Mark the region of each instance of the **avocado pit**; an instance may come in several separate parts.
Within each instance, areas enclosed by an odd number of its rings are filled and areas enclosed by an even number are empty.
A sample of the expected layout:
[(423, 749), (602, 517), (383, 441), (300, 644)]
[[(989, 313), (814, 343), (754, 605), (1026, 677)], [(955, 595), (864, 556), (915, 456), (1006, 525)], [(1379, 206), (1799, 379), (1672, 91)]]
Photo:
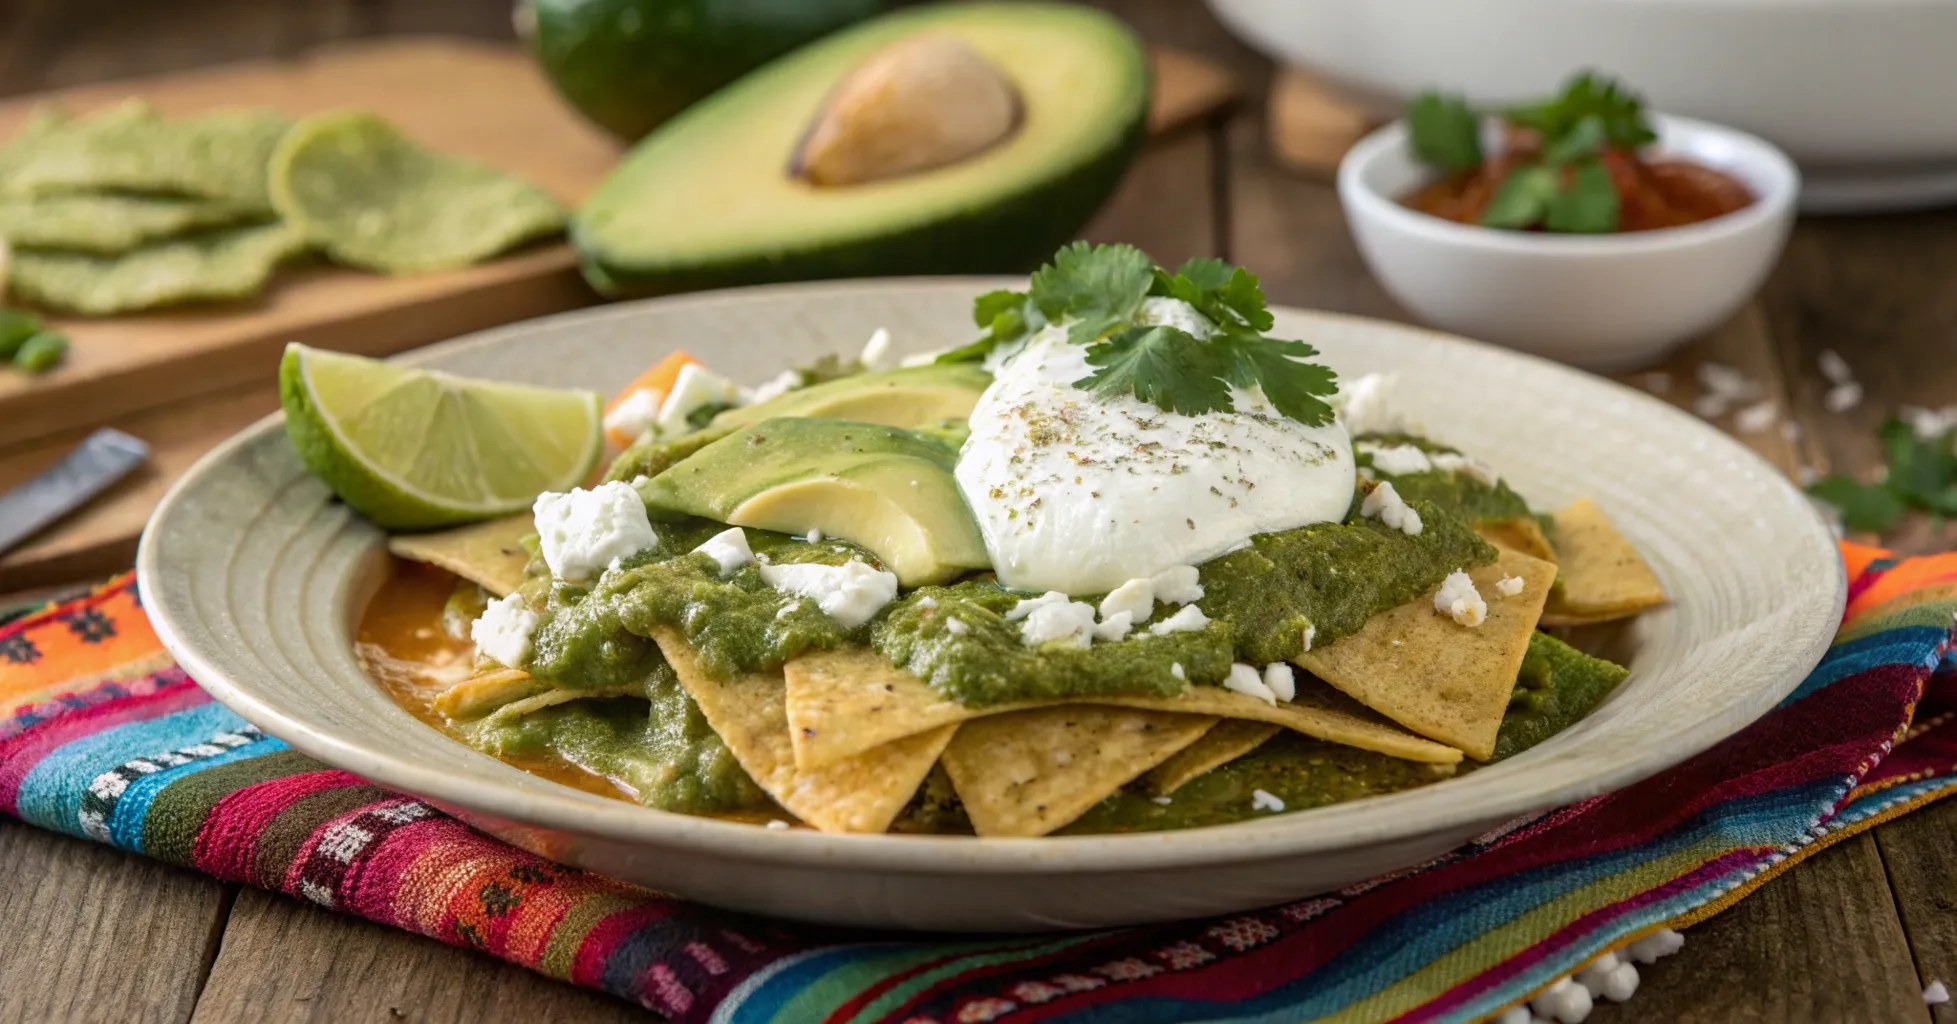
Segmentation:
[(1012, 82), (995, 66), (958, 37), (943, 33), (925, 33), (902, 40), (875, 53), (846, 77), (826, 101), (805, 136), (791, 167), (791, 174), (820, 187), (847, 186), (908, 175), (960, 162), (990, 149), (1012, 135), (1020, 119), (1021, 99)]

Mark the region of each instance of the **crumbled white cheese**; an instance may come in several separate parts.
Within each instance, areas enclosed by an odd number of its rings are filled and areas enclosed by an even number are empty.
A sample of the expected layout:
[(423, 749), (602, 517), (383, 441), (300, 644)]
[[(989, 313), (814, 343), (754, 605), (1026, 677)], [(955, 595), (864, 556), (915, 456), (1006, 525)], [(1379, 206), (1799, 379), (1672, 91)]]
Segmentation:
[(1490, 1024), (1533, 1024), (1537, 1020), (1526, 1003), (1509, 1008), (1493, 1020)]
[(761, 404), (804, 386), (804, 376), (800, 371), (791, 369), (783, 371), (775, 377), (742, 395), (746, 404)]
[(1360, 450), (1368, 452), (1372, 459), (1372, 465), (1377, 471), (1396, 476), (1429, 471), (1435, 468), (1426, 452), (1411, 443), (1391, 446), (1367, 445), (1361, 444)]
[(662, 435), (680, 435), (693, 430), (687, 418), (702, 407), (718, 404), (735, 404), (739, 398), (739, 390), (733, 382), (696, 364), (689, 363), (681, 368), (670, 391), (662, 402), (656, 426)]
[(1745, 407), (1735, 412), (1733, 421), (1736, 429), (1745, 434), (1757, 434), (1766, 432), (1772, 427), (1777, 417), (1778, 410), (1777, 403), (1772, 399), (1765, 399)]
[(890, 335), (887, 329), (879, 327), (872, 334), (861, 351), (859, 359), (866, 369), (874, 370), (880, 367), (887, 355), (890, 345)]
[(1851, 410), (1860, 404), (1864, 395), (1863, 386), (1854, 380), (1832, 386), (1823, 396), (1823, 402), (1828, 411), (1835, 413), (1844, 413)]
[(1548, 989), (1531, 1001), (1531, 1007), (1537, 1015), (1560, 1024), (1581, 1024), (1593, 1010), (1594, 1002), (1588, 990), (1567, 977), (1559, 980)]
[(587, 490), (577, 488), (567, 493), (545, 493), (537, 498), (532, 509), (544, 558), (555, 578), (572, 581), (589, 579), (621, 560), (654, 546), (658, 542), (641, 497), (625, 482), (612, 481)]
[(1486, 486), (1493, 487), (1499, 482), (1499, 477), (1491, 467), (1471, 457), (1456, 452), (1429, 453), (1428, 458), (1434, 468), (1457, 474), (1466, 476)]
[(1628, 956), (1640, 963), (1649, 964), (1655, 963), (1659, 959), (1677, 952), (1685, 942), (1684, 936), (1678, 931), (1668, 928), (1662, 929), (1632, 943), (1625, 949)]
[(1126, 638), (1133, 629), (1133, 615), (1127, 611), (1121, 611), (1110, 616), (1104, 615), (1102, 619), (1094, 628), (1094, 638), (1104, 642), (1116, 642)]
[(1173, 802), (1170, 796), (1158, 796), (1151, 798), (1151, 802), (1163, 806), (1168, 806)]
[(1615, 1002), (1626, 1002), (1635, 994), (1641, 979), (1635, 966), (1612, 952), (1607, 952), (1587, 965), (1574, 976), (1574, 980), (1588, 991), (1594, 999), (1605, 998)]
[(483, 614), (470, 625), (470, 634), (479, 654), (507, 667), (521, 669), (532, 651), (532, 635), (541, 622), (540, 617), (526, 606), (520, 596), (514, 593), (488, 604)]
[(1337, 417), (1351, 435), (1374, 433), (1410, 433), (1415, 426), (1390, 407), (1397, 380), (1397, 374), (1369, 373), (1341, 383), (1338, 393), (1332, 399)]
[(964, 621), (955, 617), (948, 617), (946, 627), (949, 632), (954, 635), (965, 635), (969, 633), (969, 627)]
[(1904, 405), (1898, 410), (1897, 417), (1908, 423), (1919, 440), (1926, 442), (1936, 442), (1957, 425), (1957, 405), (1951, 405), (1936, 409)]
[(924, 609), (934, 609), (939, 605), (935, 598), (929, 596), (925, 596), (917, 599), (915, 603), (916, 607)]
[(1302, 653), (1307, 653), (1311, 651), (1315, 637), (1315, 625), (1308, 624), (1304, 627), (1303, 634), (1303, 648)]
[(1067, 604), (1071, 599), (1065, 594), (1058, 591), (1049, 591), (1035, 598), (1021, 599), (1003, 615), (1007, 622), (1021, 621), (1039, 608)]
[(1831, 349), (1826, 349), (1819, 354), (1817, 359), (1819, 368), (1824, 377), (1834, 384), (1848, 383), (1854, 379), (1852, 369), (1843, 357)]
[(1272, 794), (1262, 789), (1254, 789), (1252, 796), (1253, 809), (1261, 811), (1278, 812), (1284, 811), (1286, 806), (1283, 800)]
[(787, 602), (776, 612), (775, 620), (780, 620), (785, 618), (792, 614), (805, 603), (802, 599), (799, 599)]
[(1068, 641), (1081, 648), (1088, 648), (1093, 640), (1095, 629), (1095, 612), (1093, 606), (1084, 602), (1063, 601), (1056, 603), (1048, 602), (1034, 608), (1025, 616), (1021, 628), (1021, 642), (1028, 647), (1051, 642)]
[(1946, 985), (1940, 980), (1933, 980), (1923, 991), (1923, 1002), (1928, 1005), (1941, 1005), (1949, 1002), (1951, 997)]
[(1149, 579), (1135, 577), (1109, 593), (1098, 606), (1103, 620), (1108, 620), (1119, 614), (1128, 613), (1131, 622), (1146, 621), (1153, 612), (1154, 600), (1154, 589)]
[(722, 575), (730, 573), (741, 566), (753, 563), (755, 558), (743, 530), (738, 527), (732, 527), (715, 535), (694, 549), (694, 553), (706, 554), (716, 562)]
[(1295, 675), (1291, 666), (1280, 661), (1266, 666), (1263, 672), (1263, 683), (1279, 701), (1288, 702), (1292, 701), (1296, 695)]
[(878, 570), (859, 560), (852, 560), (840, 566), (812, 564), (764, 565), (760, 569), (763, 580), (780, 592), (815, 600), (820, 610), (845, 628), (853, 629), (867, 622), (897, 595), (898, 581), (894, 574)]
[(766, 823), (765, 827), (771, 830), (788, 830), (791, 826), (787, 821), (779, 819), (771, 819)]
[(1186, 675), (1183, 666), (1179, 661), (1171, 664), (1171, 675), (1178, 680), (1186, 680)]
[(1521, 593), (1525, 586), (1524, 578), (1505, 575), (1495, 583), (1495, 591), (1502, 597), (1512, 597)]
[(1188, 604), (1202, 599), (1205, 592), (1199, 581), (1199, 571), (1195, 566), (1179, 565), (1157, 572), (1149, 581), (1154, 599), (1171, 604)]
[(1760, 385), (1735, 368), (1715, 363), (1703, 363), (1697, 369), (1697, 375), (1703, 394), (1694, 402), (1694, 411), (1703, 418), (1712, 419), (1724, 415), (1734, 404), (1753, 401), (1760, 396)]
[(1268, 704), (1276, 705), (1277, 698), (1254, 667), (1244, 663), (1234, 663), (1231, 668), (1222, 685), (1226, 689), (1264, 701)]
[(659, 389), (639, 388), (631, 392), (603, 417), (603, 426), (608, 431), (632, 438), (636, 438), (654, 425), (657, 420), (664, 395)]
[(1376, 519), (1388, 527), (1398, 529), (1411, 536), (1418, 536), (1422, 532), (1423, 524), (1418, 512), (1406, 504), (1390, 482), (1383, 482), (1374, 487), (1361, 502), (1361, 513), (1363, 517)]
[(1434, 599), (1434, 605), (1437, 613), (1449, 615), (1459, 624), (1472, 627), (1481, 625), (1485, 621), (1487, 606), (1468, 574), (1458, 569), (1445, 578)]
[(1157, 636), (1164, 636), (1175, 632), (1198, 631), (1207, 627), (1210, 621), (1197, 605), (1190, 604), (1185, 606), (1173, 615), (1149, 626), (1150, 633)]

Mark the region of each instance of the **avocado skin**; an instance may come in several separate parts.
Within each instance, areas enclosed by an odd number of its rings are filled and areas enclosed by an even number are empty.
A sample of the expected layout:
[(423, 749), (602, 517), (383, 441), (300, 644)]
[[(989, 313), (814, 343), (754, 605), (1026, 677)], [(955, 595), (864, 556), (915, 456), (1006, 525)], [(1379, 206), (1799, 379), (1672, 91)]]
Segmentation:
[[(535, 19), (530, 45), (535, 58), (560, 96), (592, 121), (628, 142), (637, 140), (671, 116), (755, 67), (832, 31), (877, 14), (890, 6), (889, 0), (530, 0)], [(621, 24), (638, 24), (638, 32), (624, 31)]]

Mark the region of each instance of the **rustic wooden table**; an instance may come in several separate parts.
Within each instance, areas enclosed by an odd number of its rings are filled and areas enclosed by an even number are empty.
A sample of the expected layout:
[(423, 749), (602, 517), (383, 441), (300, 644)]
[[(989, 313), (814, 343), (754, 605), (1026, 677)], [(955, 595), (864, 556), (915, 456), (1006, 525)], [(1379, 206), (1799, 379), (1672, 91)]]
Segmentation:
[[(0, 827), (0, 1021), (599, 1021), (643, 1019), (641, 1011), (456, 948), (3, 820)], [(1729, 365), (1758, 381), (1781, 415), (1774, 427), (1743, 438), (1782, 469), (1867, 471), (1878, 463), (1874, 427), (1899, 404), (1941, 406), (1957, 400), (1957, 212), (1805, 221), (1757, 303), (1662, 368), (1665, 397), (1690, 406), (1699, 364)], [(1592, 1021), (1957, 1021), (1952, 1005), (1926, 1009), (1919, 993), (1932, 979), (1957, 980), (1957, 803), (1932, 807), (1831, 848), (1690, 933), (1683, 953), (1648, 969), (1632, 1003), (1599, 1008)], [(1195, 255), (1219, 255), (1257, 270), (1273, 301), (1392, 318), (1403, 316), (1361, 266), (1330, 187), (1280, 171), (1267, 154), (1259, 98), (1230, 115), (1154, 145), (1088, 233), (1093, 239), (1135, 242), (1169, 265)], [(0, 95), (296, 51), (330, 40), (415, 32), (505, 38), (511, 34), (507, 0), (13, 0), (0, 6)], [(1231, 40), (1196, 0), (1103, 0), (1149, 38), (1226, 61), (1261, 98), (1271, 75), (1270, 63)], [(1868, 392), (1860, 406), (1839, 414), (1826, 410), (1817, 358), (1826, 349), (1845, 356)], [(1910, 551), (1951, 546), (1950, 536), (1919, 528), (1899, 540)], [(1657, 391), (1660, 379), (1636, 373), (1625, 380)]]

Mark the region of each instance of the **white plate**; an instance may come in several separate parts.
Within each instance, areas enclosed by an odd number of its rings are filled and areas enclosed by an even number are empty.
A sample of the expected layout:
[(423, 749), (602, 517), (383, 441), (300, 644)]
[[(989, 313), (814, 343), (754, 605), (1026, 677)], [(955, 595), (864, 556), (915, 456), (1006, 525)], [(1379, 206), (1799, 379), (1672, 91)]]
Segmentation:
[[(1747, 449), (1688, 415), (1632, 390), (1524, 355), (1382, 322), (1280, 308), (1276, 333), (1313, 342), (1341, 374), (1396, 368), (1405, 395), (1432, 433), (1485, 459), (1542, 508), (1592, 496), (1651, 561), (1675, 603), (1640, 620), (1631, 677), (1594, 714), (1539, 747), (1501, 764), (1428, 788), (1222, 828), (1147, 835), (1009, 840), (785, 832), (648, 810), (544, 781), (447, 739), (398, 708), (363, 674), (352, 652), (352, 628), (387, 567), (380, 533), (341, 506), (299, 466), (274, 415), (227, 442), (196, 464), (158, 506), (138, 555), (142, 600), (167, 648), (214, 697), (264, 729), (325, 762), (435, 802), (511, 843), (578, 866), (713, 904), (807, 920), (927, 929), (1030, 930), (1154, 921), (1273, 904), (1420, 862), (1510, 818), (1617, 788), (1684, 759), (1745, 726), (1791, 690), (1822, 655), (1843, 607), (1845, 585), (1832, 538), (1804, 498)], [(900, 353), (967, 341), (971, 297), (1010, 280), (956, 279), (769, 287), (613, 306), (492, 330), (414, 353), (407, 361), (465, 374), (611, 390), (666, 351), (680, 346), (753, 384), (823, 351), (852, 351), (877, 326), (888, 326)]]

